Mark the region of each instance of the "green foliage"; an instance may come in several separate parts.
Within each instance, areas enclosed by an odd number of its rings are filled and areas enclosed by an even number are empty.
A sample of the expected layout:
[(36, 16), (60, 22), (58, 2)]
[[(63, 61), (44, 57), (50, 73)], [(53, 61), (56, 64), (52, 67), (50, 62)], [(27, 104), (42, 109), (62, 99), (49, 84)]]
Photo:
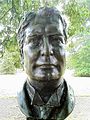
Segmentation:
[(16, 40), (16, 36), (13, 36), (8, 42), (6, 41), (4, 42), (5, 48), (4, 52), (5, 50), (5, 52), (3, 56), (0, 60), (1, 60), (0, 69), (0, 74), (11, 74), (12, 72), (12, 74), (16, 72), (16, 68), (20, 68), (21, 67), (20, 60), (20, 55), (18, 46)]
[[(85, 4), (85, 2), (79, 3), (78, 0), (69, 0), (69, 2), (66, 2), (66, 0), (1, 0), (0, 3), (0, 24), (4, 26), (3, 30), (1, 31), (0, 32), (0, 43), (2, 43), (4, 47), (5, 54), (4, 54), (3, 58), (0, 59), (1, 60), (0, 65), (0, 69), (1, 73), (4, 73), (4, 71), (7, 71), (7, 73), (15, 71), (15, 69), (21, 67), (19, 51), (16, 38), (16, 31), (18, 27), (21, 17), (28, 11), (37, 11), (37, 9), (41, 7), (46, 5), (51, 6), (55, 6), (59, 4), (61, 1), (63, 4), (64, 12), (68, 17), (69, 15), (70, 23), (69, 29), (68, 31), (69, 37), (81, 34), (81, 35), (86, 34), (90, 34), (90, 28), (86, 28), (85, 23), (86, 25), (86, 21), (90, 18), (90, 6), (89, 4)], [(89, 59), (90, 54), (86, 51), (88, 50), (90, 51), (89, 46), (88, 46), (90, 43), (88, 43), (89, 39), (84, 42), (83, 39), (79, 39), (74, 45), (73, 42), (72, 42), (68, 48), (68, 51), (69, 49), (70, 53), (73, 53), (68, 59), (68, 64), (66, 65), (70, 68), (76, 69), (75, 70), (76, 75), (79, 75), (84, 76), (82, 75), (88, 76), (88, 75), (90, 76), (90, 66), (88, 61), (90, 58)], [(80, 46), (84, 45), (79, 50), (74, 53), (75, 47), (76, 48)], [(82, 63), (82, 64), (79, 63), (83, 62)], [(85, 0), (88, 1), (90, 0)], [(89, 67), (87, 67), (88, 65)], [(66, 4), (67, 3), (69, 4)], [(86, 44), (83, 44), (84, 43)], [(86, 56), (87, 55), (89, 56)], [(83, 61), (84, 60), (86, 61)]]
[(88, 3), (84, 1), (80, 3), (78, 0), (70, 0), (66, 6), (65, 7), (65, 15), (66, 13), (68, 17), (69, 15), (70, 24), (68, 32), (70, 38), (73, 38), (68, 40), (69, 42), (69, 46), (68, 44), (67, 50), (68, 50), (70, 55), (67, 58), (67, 68), (72, 69), (76, 70), (75, 71), (75, 76), (90, 76), (90, 51), (89, 53), (90, 49), (90, 35), (89, 37), (90, 33), (90, 27), (86, 27), (86, 23), (90, 18), (90, 12), (89, 8), (87, 4)]
[[(75, 71), (75, 76), (86, 76), (86, 77), (90, 76), (90, 51), (89, 53), (90, 49), (90, 39), (89, 41), (90, 37), (88, 38), (84, 38), (83, 41), (83, 45), (82, 43), (79, 49), (79, 50), (72, 54), (67, 58), (67, 67), (70, 69), (74, 69)], [(82, 40), (77, 40), (80, 41)], [(76, 43), (77, 45), (77, 42)]]
[(18, 51), (14, 52), (12, 52), (12, 59), (14, 62), (15, 69), (16, 68), (21, 68), (20, 59), (20, 55)]
[(14, 74), (16, 70), (15, 65), (14, 67), (14, 62), (12, 58), (12, 55), (10, 53), (6, 52), (5, 53), (2, 60), (1, 59), (0, 66), (0, 74)]
[(4, 48), (4, 53), (5, 51), (3, 58), (0, 59), (1, 61), (0, 68), (0, 72), (3, 73), (14, 73), (16, 68), (20, 68), (21, 67), (20, 60), (20, 56), (18, 47), (17, 42), (16, 35), (16, 31), (18, 27), (20, 20), (25, 13), (29, 11), (37, 11), (41, 6), (45, 6), (46, 4), (50, 6), (56, 5), (61, 0), (54, 0), (54, 2), (53, 4), (53, 0), (47, 1), (49, 0), (4, 0), (0, 1), (0, 24), (4, 26), (2, 31), (0, 31), (0, 44), (3, 44)]
[(20, 56), (18, 51), (11, 52), (6, 50), (4, 54), (3, 58), (0, 59), (0, 74), (12, 74), (16, 72), (16, 68), (20, 68), (21, 67), (20, 60)]
[(85, 30), (87, 33), (86, 25), (85, 27), (86, 21), (90, 16), (90, 11), (87, 6), (86, 4), (80, 4), (75, 0), (70, 0), (66, 6), (65, 7), (65, 15), (66, 13), (68, 17), (69, 15), (70, 22), (69, 31), (68, 32), (69, 36), (75, 35), (76, 34), (83, 33), (84, 32), (85, 34)]

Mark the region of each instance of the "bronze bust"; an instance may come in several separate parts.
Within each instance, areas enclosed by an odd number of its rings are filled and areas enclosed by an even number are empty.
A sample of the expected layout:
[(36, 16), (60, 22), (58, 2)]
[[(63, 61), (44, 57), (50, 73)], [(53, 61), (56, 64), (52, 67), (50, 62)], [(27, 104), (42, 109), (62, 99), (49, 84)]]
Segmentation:
[(24, 64), (24, 69), (27, 75), (27, 79), (23, 85), (23, 86), (22, 90), (18, 93), (18, 102), (21, 110), (25, 115), (27, 120), (34, 120), (43, 119), (48, 120), (52, 119), (57, 120), (64, 120), (72, 111), (74, 107), (74, 96), (72, 88), (69, 86), (63, 77), (63, 74), (65, 70), (65, 51), (64, 47), (67, 40), (66, 29), (66, 23), (59, 11), (55, 8), (53, 7), (43, 7), (37, 11), (37, 13), (33, 12), (30, 12), (25, 15), (20, 24), (20, 26), (18, 30), (18, 37), (21, 55), (22, 61), (23, 66)]

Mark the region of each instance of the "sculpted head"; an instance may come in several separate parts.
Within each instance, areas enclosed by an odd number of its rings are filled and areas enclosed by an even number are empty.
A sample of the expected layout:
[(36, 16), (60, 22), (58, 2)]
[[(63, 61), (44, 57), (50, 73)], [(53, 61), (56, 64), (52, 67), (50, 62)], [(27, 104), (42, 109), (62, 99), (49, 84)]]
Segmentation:
[(18, 31), (18, 35), (20, 48), (22, 60), (23, 65), (24, 63), (24, 68), (29, 79), (34, 80), (44, 81), (49, 80), (57, 80), (61, 78), (64, 72), (65, 68), (65, 51), (64, 47), (67, 40), (66, 31), (66, 25), (65, 21), (62, 17), (57, 9), (52, 7), (53, 8), (46, 7), (45, 8), (41, 8), (37, 13), (31, 12), (26, 14), (23, 19), (21, 23)]

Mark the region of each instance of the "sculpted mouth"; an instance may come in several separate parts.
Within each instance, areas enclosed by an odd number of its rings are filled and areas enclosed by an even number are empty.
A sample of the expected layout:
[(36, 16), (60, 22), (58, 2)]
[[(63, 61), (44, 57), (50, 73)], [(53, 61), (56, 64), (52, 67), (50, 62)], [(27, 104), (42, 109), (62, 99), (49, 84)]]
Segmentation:
[(40, 64), (36, 65), (36, 67), (45, 68), (53, 68), (58, 66), (59, 65), (51, 64)]

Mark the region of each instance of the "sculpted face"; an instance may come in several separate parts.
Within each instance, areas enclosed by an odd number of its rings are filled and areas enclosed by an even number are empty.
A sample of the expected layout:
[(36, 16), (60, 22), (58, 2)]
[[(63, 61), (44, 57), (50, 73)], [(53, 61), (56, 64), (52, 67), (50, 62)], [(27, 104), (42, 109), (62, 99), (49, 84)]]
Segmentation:
[(63, 27), (62, 23), (59, 18), (58, 20), (57, 18), (57, 22), (52, 21), (51, 18), (40, 18), (38, 17), (37, 19), (31, 22), (28, 26), (25, 31), (26, 35), (23, 49), (24, 55), (24, 68), (27, 74), (29, 79), (36, 80), (45, 81), (56, 80), (60, 79), (64, 71), (65, 67), (65, 53), (64, 46), (65, 40), (64, 42)]

